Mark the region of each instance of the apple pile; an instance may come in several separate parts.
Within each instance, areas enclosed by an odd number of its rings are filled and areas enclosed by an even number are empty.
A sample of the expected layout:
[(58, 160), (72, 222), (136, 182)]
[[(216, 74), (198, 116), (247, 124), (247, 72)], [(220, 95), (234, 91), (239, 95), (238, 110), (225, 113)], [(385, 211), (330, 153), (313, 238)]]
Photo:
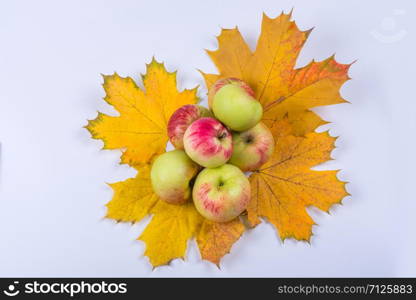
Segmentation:
[(178, 205), (183, 204), (192, 199), (198, 212), (207, 219), (218, 222), (227, 222), (239, 216), (246, 208), (250, 200), (251, 195), (250, 184), (244, 172), (254, 171), (267, 161), (274, 151), (274, 141), (273, 136), (267, 126), (260, 121), (263, 113), (262, 105), (255, 99), (253, 90), (242, 80), (234, 78), (227, 78), (217, 81), (210, 89), (208, 95), (209, 109), (199, 105), (186, 105), (181, 107), (173, 113), (169, 120), (167, 130), (170, 141), (176, 149), (162, 154), (154, 161), (151, 171), (151, 181), (154, 192), (163, 200), (169, 203)]

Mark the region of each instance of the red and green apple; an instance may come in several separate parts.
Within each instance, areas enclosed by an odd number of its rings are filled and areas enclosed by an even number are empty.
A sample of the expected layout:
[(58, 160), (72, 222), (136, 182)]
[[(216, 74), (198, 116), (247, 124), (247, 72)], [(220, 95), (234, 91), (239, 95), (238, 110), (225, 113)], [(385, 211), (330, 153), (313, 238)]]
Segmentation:
[(190, 105), (185, 105), (176, 110), (169, 119), (167, 127), (168, 135), (171, 142), (176, 149), (184, 149), (183, 138), (185, 132), (189, 125), (195, 121), (203, 117), (211, 117), (212, 114), (209, 109), (199, 105), (195, 105), (189, 104)]
[(246, 131), (233, 133), (233, 152), (231, 157), (229, 163), (239, 167), (243, 172), (256, 170), (268, 160), (274, 151), (275, 142), (272, 134), (268, 127), (263, 123), (261, 122), (252, 128)]
[(174, 151), (167, 152), (159, 156), (153, 163), (150, 174), (153, 191), (163, 200), (172, 204), (182, 204), (188, 201), (191, 197), (191, 191), (192, 187), (190, 185), (191, 180), (196, 176), (200, 169), (198, 165), (189, 158), (183, 150), (172, 150)]
[(261, 120), (263, 113), (263, 109), (261, 103), (255, 99), (253, 90), (243, 81), (235, 78), (225, 78), (218, 81), (210, 88), (209, 95), (209, 102), (215, 117), (220, 121), (233, 130), (238, 131), (244, 131), (256, 125)]
[(229, 164), (225, 164), (219, 167), (210, 169), (206, 168), (200, 172), (195, 181), (193, 189), (193, 201), (198, 212), (207, 219), (216, 222), (227, 222), (239, 216), (246, 208), (250, 200), (251, 194), (250, 184), (244, 173), (237, 167)]
[(190, 125), (185, 132), (184, 139), (184, 146), (186, 154), (194, 161), (200, 165), (209, 168), (214, 168), (223, 165), (230, 159), (232, 152), (232, 136), (229, 130), (219, 121), (213, 118), (206, 117), (197, 120)]

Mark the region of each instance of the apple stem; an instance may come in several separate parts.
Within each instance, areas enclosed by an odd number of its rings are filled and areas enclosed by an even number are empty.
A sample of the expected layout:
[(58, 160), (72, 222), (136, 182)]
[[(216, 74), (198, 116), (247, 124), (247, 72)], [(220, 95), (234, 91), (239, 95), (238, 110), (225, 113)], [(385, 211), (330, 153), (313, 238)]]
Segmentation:
[(218, 136), (218, 140), (219, 138), (220, 140), (226, 137), (227, 135), (227, 133), (225, 132)]
[(252, 143), (254, 139), (253, 136), (249, 135), (248, 135), (245, 140), (246, 143), (248, 144)]

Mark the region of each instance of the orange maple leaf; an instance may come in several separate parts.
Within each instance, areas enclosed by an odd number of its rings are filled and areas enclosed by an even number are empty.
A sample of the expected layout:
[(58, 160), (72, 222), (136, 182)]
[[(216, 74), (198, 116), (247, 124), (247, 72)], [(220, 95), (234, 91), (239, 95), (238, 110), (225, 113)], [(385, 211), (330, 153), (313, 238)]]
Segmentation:
[(252, 87), (258, 100), (262, 103), (264, 110), (263, 121), (269, 125), (273, 122), (282, 119), (286, 114), (293, 126), (293, 134), (302, 135), (308, 132), (314, 131), (317, 127), (327, 123), (309, 109), (313, 107), (346, 102), (338, 92), (341, 87), (349, 78), (347, 74), (350, 65), (337, 63), (333, 56), (320, 62), (313, 61), (304, 67), (295, 70), (296, 60), (311, 31), (300, 31), (293, 20), (291, 22), (291, 14), (282, 14), (274, 19), (267, 17), (264, 13), (260, 36), (258, 40), (256, 50), (252, 52), (243, 38), (237, 27), (233, 29), (223, 29), (218, 39), (219, 46), (217, 50), (207, 52), (219, 71), (219, 75), (202, 73), (208, 88), (218, 79), (229, 77), (234, 77), (244, 80)]
[(239, 217), (227, 223), (222, 223), (214, 222), (204, 219), (200, 229), (197, 235), (197, 241), (202, 257), (203, 258), (214, 263), (218, 266), (222, 257), (229, 252), (232, 246), (241, 236), (245, 232), (245, 227)]
[(309, 109), (318, 106), (347, 102), (339, 94), (339, 89), (349, 78), (347, 73), (350, 65), (337, 63), (333, 56), (320, 62), (313, 61), (302, 68), (295, 69), (296, 60), (311, 31), (301, 31), (291, 19), (291, 13), (283, 14), (273, 19), (263, 15), (262, 26), (256, 49), (252, 52), (237, 28), (231, 29), (223, 29), (218, 39), (218, 50), (207, 52), (219, 71), (219, 75), (202, 73), (208, 88), (220, 78), (234, 77), (244, 80), (253, 88), (257, 98), (263, 105), (264, 113), (262, 121), (270, 127), (276, 140), (276, 151), (268, 162), (250, 176), (252, 188), (252, 198), (248, 208), (248, 219), (252, 225), (257, 225), (260, 221), (259, 217), (263, 217), (276, 226), (282, 239), (290, 237), (300, 240), (310, 240), (313, 222), (304, 208), (311, 205), (327, 211), (332, 204), (339, 203), (348, 194), (345, 190), (344, 183), (338, 180), (335, 171), (313, 171), (309, 168), (330, 159), (334, 139), (326, 133), (313, 133), (317, 126), (327, 123)]
[(335, 138), (330, 136), (327, 132), (319, 133), (309, 133), (302, 137), (291, 135), (292, 128), (287, 119), (283, 119), (274, 123), (270, 130), (275, 133), (276, 149), (269, 161), (251, 175), (249, 179), (252, 187), (252, 197), (247, 209), (249, 222), (254, 226), (260, 222), (259, 217), (264, 217), (277, 228), (280, 236), (283, 240), (290, 237), (300, 240), (309, 240), (311, 236), (313, 221), (306, 211), (306, 207), (314, 206), (327, 212), (333, 204), (339, 204), (343, 198), (349, 195), (345, 189), (345, 183), (337, 179), (337, 171), (315, 171), (310, 168), (331, 159), (330, 154), (334, 147)]

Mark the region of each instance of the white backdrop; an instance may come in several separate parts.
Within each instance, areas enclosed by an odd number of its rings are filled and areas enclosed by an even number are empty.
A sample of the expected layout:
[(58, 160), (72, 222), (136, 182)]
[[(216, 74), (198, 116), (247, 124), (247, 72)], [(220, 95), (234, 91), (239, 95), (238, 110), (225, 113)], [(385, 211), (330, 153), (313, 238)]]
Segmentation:
[[(414, 187), (416, 162), (414, 156), (416, 143), (415, 54), (415, 1), (267, 1), (263, 0), (249, 1), (98, 1), (0, 1), (0, 130), (1, 155), (0, 176), (0, 276), (360, 276), (416, 276), (415, 202)], [(353, 196), (345, 199), (342, 206), (334, 206), (329, 215), (313, 208), (308, 210), (317, 223), (311, 245), (291, 240), (281, 243), (270, 225), (263, 224), (242, 237), (223, 260), (221, 271), (210, 263), (200, 261), (196, 245), (191, 241), (187, 261), (175, 260), (171, 265), (152, 270), (147, 258), (143, 257), (144, 244), (135, 240), (149, 220), (133, 226), (103, 219), (106, 203), (111, 199), (112, 191), (105, 183), (123, 180), (136, 174), (127, 165), (118, 165), (120, 153), (116, 151), (99, 151), (103, 143), (92, 139), (84, 128), (86, 120), (95, 118), (97, 109), (108, 113), (115, 112), (100, 99), (104, 96), (100, 73), (109, 74), (115, 72), (138, 79), (153, 55), (165, 62), (169, 70), (178, 70), (180, 88), (190, 88), (204, 83), (196, 68), (212, 73), (216, 70), (203, 49), (216, 49), (216, 39), (221, 27), (230, 28), (237, 25), (253, 48), (259, 32), (262, 11), (275, 18), (282, 10), (288, 11), (294, 7), (294, 18), (301, 29), (315, 27), (300, 56), (298, 67), (314, 58), (320, 60), (335, 53), (338, 61), (348, 63), (358, 59), (349, 72), (352, 79), (343, 86), (342, 95), (352, 103), (316, 109), (324, 119), (334, 122), (323, 127), (339, 137), (333, 156), (337, 159), (318, 168), (342, 169), (340, 178), (350, 182), (348, 189)], [(202, 88), (199, 94), (203, 97), (206, 91)]]

